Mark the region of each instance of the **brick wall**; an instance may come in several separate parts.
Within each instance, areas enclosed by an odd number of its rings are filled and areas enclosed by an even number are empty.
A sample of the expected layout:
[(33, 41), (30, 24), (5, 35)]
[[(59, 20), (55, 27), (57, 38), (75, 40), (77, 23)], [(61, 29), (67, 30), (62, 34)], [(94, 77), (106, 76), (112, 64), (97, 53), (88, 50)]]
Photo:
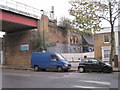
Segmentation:
[(7, 35), (4, 37), (4, 49), (3, 47), (4, 51), (4, 61), (6, 62), (3, 62), (7, 65), (26, 65), (30, 64), (31, 51), (29, 50), (22, 50), (20, 49), (21, 45), (25, 45), (28, 44), (30, 39), (31, 33), (30, 31), (23, 31), (25, 32), (21, 32)]
[(44, 30), (45, 34), (45, 36), (48, 40), (49, 42), (60, 43), (64, 44), (69, 43), (70, 45), (70, 37), (74, 35), (75, 36), (78, 38), (79, 42), (79, 43), (75, 45), (78, 45), (82, 42), (80, 33), (76, 32), (74, 31), (76, 30), (67, 30), (63, 27), (57, 26), (57, 21), (55, 20), (51, 21), (53, 20), (48, 20), (50, 19), (46, 16), (42, 16), (42, 19), (38, 22), (40, 22), (39, 30)]
[(110, 38), (110, 33), (103, 33), (101, 34), (95, 34), (94, 37), (94, 48), (95, 54), (95, 58), (100, 59), (102, 59), (102, 51), (101, 47), (104, 46), (110, 46), (110, 43), (104, 43), (104, 35), (109, 35)]

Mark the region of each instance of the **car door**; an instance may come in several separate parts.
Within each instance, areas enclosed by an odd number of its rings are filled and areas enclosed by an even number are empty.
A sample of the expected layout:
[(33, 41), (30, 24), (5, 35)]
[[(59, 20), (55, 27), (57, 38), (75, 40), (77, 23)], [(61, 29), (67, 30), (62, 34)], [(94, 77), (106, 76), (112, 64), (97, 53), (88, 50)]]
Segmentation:
[(100, 62), (96, 59), (90, 59), (91, 63), (91, 69), (94, 71), (99, 71), (101, 68), (101, 64), (98, 63)]
[(85, 59), (82, 61), (84, 66), (87, 71), (88, 69), (89, 71), (90, 67), (89, 59)]
[(94, 65), (95, 64), (93, 64), (91, 59), (88, 59), (88, 68), (89, 66), (88, 70), (93, 70), (94, 68), (93, 69)]

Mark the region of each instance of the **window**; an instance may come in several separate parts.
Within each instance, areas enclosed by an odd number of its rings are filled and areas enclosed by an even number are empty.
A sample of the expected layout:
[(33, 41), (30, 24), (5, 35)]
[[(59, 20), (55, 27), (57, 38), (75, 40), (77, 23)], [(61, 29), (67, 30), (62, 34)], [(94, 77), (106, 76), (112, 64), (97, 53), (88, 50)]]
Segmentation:
[(58, 60), (58, 59), (56, 55), (51, 55), (51, 59), (54, 60)]
[(61, 54), (57, 54), (57, 57), (61, 60), (66, 60)]
[(109, 35), (105, 35), (104, 38), (104, 43), (109, 43), (110, 42), (109, 37)]
[(88, 59), (82, 59), (81, 62), (84, 63), (88, 63)]
[(110, 50), (104, 50), (104, 58), (109, 58), (110, 54)]
[(103, 46), (101, 47), (102, 51), (102, 61), (109, 61), (110, 52), (111, 50), (111, 46)]
[(91, 63), (97, 64), (98, 62), (98, 60), (94, 59), (90, 59)]
[(75, 36), (71, 36), (70, 39), (70, 43), (73, 44), (78, 44), (79, 42), (78, 38)]
[(72, 36), (70, 39), (70, 43), (72, 44)]

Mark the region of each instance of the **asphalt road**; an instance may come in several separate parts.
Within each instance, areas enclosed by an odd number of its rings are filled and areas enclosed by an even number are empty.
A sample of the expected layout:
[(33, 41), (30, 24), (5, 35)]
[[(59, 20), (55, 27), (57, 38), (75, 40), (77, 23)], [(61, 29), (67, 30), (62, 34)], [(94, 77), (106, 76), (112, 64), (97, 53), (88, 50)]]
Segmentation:
[(49, 72), (51, 71), (38, 72), (23, 70), (9, 70), (7, 69), (2, 71), (2, 88), (90, 88), (88, 89), (93, 88), (91, 89), (98, 88), (118, 88), (118, 72), (115, 72), (111, 74), (98, 73), (94, 72), (86, 73), (70, 72)]

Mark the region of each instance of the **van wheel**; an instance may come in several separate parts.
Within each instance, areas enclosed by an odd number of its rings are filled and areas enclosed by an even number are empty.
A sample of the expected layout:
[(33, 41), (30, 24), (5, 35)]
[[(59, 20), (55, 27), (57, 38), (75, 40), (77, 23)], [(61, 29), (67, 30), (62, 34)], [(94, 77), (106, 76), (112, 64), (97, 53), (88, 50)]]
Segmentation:
[(37, 66), (34, 66), (34, 71), (39, 71), (39, 66), (35, 65)]
[(83, 67), (79, 67), (78, 71), (81, 73), (85, 72), (85, 69)]
[(63, 70), (64, 69), (60, 66), (58, 66), (57, 69), (58, 72), (62, 72)]

